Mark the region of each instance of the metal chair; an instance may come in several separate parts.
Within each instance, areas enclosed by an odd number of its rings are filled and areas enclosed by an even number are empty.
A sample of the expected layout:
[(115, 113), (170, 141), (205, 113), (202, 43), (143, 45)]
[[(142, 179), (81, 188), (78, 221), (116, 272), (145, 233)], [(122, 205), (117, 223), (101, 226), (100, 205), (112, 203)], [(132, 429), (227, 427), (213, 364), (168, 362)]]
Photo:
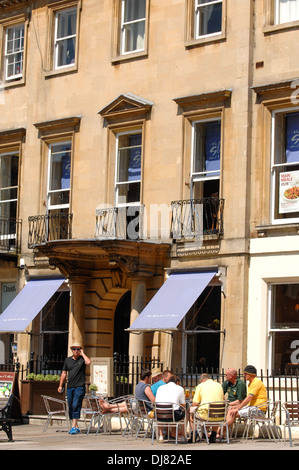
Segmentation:
[(103, 414), (101, 409), (99, 405), (99, 398), (97, 397), (87, 396), (86, 399), (87, 404), (87, 408), (84, 411), (84, 416), (86, 419), (86, 416), (90, 415), (90, 419), (89, 424), (87, 428), (87, 432), (85, 433), (89, 434), (90, 431), (93, 424), (98, 427), (97, 428), (96, 434), (98, 433), (100, 428), (103, 423)]
[[(163, 403), (154, 403), (154, 418), (152, 422), (152, 445), (154, 440), (155, 432), (156, 430), (156, 439), (159, 439), (158, 431), (160, 427), (166, 428), (167, 432), (167, 438), (169, 441), (169, 432), (171, 428), (175, 428), (175, 444), (179, 443), (178, 442), (178, 432), (179, 426), (184, 426), (184, 438), (186, 439), (187, 422), (185, 409), (179, 404)], [(184, 418), (179, 421), (175, 419), (175, 409), (182, 409), (185, 413)]]
[(46, 422), (43, 431), (45, 433), (48, 428), (48, 427), (54, 416), (60, 416), (65, 418), (68, 430), (69, 428), (70, 430), (70, 422), (68, 412), (67, 401), (47, 396), (42, 395), (43, 400), (48, 414)]
[(253, 410), (250, 412), (245, 425), (243, 436), (247, 441), (250, 428), (251, 427), (253, 428), (252, 439), (254, 439), (254, 431), (256, 424), (263, 438), (267, 437), (276, 441), (280, 441), (279, 430), (278, 426), (276, 424), (275, 420), (278, 407), (279, 401), (272, 402), (268, 399), (267, 401), (256, 406), (256, 408), (260, 409), (267, 408), (268, 416), (256, 415), (255, 411)]
[(204, 431), (205, 437), (208, 445), (209, 444), (208, 431), (210, 427), (214, 427), (221, 428), (221, 434), (223, 434), (223, 429), (226, 428), (226, 441), (229, 445), (229, 429), (226, 420), (227, 406), (227, 402), (212, 402), (210, 403), (204, 403), (201, 405), (199, 405), (207, 408), (207, 419), (205, 420), (200, 417), (197, 410), (195, 411), (194, 416), (193, 443), (195, 440), (196, 430), (201, 436)]
[(283, 408), (285, 412), (284, 433), (284, 441), (286, 444), (286, 428), (288, 428), (288, 433), (290, 445), (291, 448), (293, 446), (293, 442), (291, 428), (293, 426), (299, 426), (299, 402), (297, 401), (290, 401), (282, 404)]

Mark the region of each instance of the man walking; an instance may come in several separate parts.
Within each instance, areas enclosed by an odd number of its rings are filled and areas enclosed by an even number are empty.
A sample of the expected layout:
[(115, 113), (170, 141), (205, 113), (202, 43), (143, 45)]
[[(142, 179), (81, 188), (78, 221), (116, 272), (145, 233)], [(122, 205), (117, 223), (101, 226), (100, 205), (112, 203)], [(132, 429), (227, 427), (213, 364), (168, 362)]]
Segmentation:
[(72, 356), (68, 357), (65, 359), (59, 385), (58, 390), (60, 394), (67, 377), (67, 397), (69, 413), (69, 417), (72, 423), (72, 427), (68, 434), (76, 434), (80, 432), (78, 425), (78, 420), (80, 416), (82, 406), (82, 402), (85, 394), (85, 374), (86, 366), (90, 365), (91, 361), (84, 353), (82, 347), (78, 344), (71, 345)]

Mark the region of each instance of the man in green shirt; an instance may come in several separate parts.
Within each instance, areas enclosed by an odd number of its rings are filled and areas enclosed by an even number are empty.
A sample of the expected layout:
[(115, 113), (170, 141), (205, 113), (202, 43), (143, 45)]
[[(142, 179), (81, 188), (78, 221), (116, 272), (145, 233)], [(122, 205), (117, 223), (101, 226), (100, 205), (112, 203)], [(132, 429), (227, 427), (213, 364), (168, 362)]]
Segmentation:
[(229, 402), (229, 405), (236, 405), (242, 402), (245, 398), (247, 394), (247, 391), (245, 382), (237, 376), (237, 370), (232, 368), (227, 369), (225, 374), (226, 378), (222, 386), (223, 387), (224, 395), (227, 393), (227, 398)]

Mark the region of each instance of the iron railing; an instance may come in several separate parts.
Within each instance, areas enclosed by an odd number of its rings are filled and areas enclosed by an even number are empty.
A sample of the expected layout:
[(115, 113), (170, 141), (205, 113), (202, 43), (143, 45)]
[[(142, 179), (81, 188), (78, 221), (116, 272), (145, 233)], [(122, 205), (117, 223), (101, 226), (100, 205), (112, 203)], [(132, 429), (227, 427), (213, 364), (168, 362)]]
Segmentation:
[(12, 218), (0, 217), (0, 251), (19, 253), (21, 252), (22, 223), (21, 219)]
[(220, 199), (215, 197), (207, 197), (205, 198), (173, 201), (171, 204), (172, 208), (171, 237), (176, 240), (199, 238), (205, 235), (216, 235), (219, 237), (223, 235), (223, 215), (224, 199)]
[(63, 240), (70, 240), (72, 237), (72, 214), (62, 212), (58, 212), (53, 214), (40, 215), (32, 216), (28, 217), (29, 228), (28, 229), (28, 248), (33, 248), (37, 245), (41, 245), (50, 241)]
[[(164, 366), (159, 358), (121, 356), (115, 352), (114, 357), (113, 376), (114, 398), (134, 393), (134, 389), (140, 378), (140, 372), (144, 369), (151, 369), (158, 366), (163, 372)], [(268, 370), (260, 370), (257, 375), (263, 382), (266, 387), (269, 400), (282, 403), (286, 401), (299, 401), (299, 373), (297, 368), (292, 370), (278, 371), (278, 375)], [(18, 360), (14, 363), (8, 361), (4, 364), (0, 364), (0, 371), (18, 372), (20, 380), (24, 380), (29, 373), (33, 373), (45, 375), (50, 374), (61, 374), (64, 360), (64, 356), (36, 356), (32, 353), (31, 358), (25, 366), (20, 364)], [(177, 368), (173, 369), (173, 373), (178, 377), (181, 385), (185, 388), (189, 388), (191, 394), (199, 382), (200, 375), (203, 373), (209, 373), (212, 378), (222, 384), (225, 379), (225, 370), (198, 368), (188, 367), (190, 368)], [(237, 374), (245, 381), (242, 371), (240, 369)], [(282, 410), (280, 405), (278, 416), (281, 421)]]
[(98, 209), (96, 211), (96, 217), (95, 238), (100, 239), (116, 239), (137, 240), (142, 238), (143, 230), (144, 206), (140, 205), (135, 206), (119, 207), (110, 207)]

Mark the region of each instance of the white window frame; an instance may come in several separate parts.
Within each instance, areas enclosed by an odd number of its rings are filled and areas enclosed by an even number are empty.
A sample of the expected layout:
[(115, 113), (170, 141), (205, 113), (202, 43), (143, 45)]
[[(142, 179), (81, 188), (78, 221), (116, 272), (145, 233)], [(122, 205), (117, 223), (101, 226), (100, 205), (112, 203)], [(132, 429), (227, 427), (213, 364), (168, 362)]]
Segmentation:
[(52, 173), (51, 174), (52, 163), (53, 147), (57, 146), (58, 145), (70, 145), (71, 148), (69, 152), (71, 152), (70, 153), (72, 157), (72, 140), (65, 140), (67, 141), (58, 142), (54, 142), (49, 145), (48, 162), (47, 186), (47, 213), (51, 210), (68, 209), (70, 208), (70, 197), (69, 199), (69, 203), (65, 204), (54, 205), (50, 203), (52, 194), (60, 194), (58, 193), (69, 191), (69, 195), (70, 194), (71, 186), (71, 182), (69, 189), (50, 190), (50, 185)]
[(193, 199), (193, 189), (194, 183), (215, 180), (219, 180), (220, 185), (221, 169), (221, 147), (222, 133), (220, 130), (220, 166), (219, 170), (206, 171), (200, 172), (195, 172), (194, 170), (196, 159), (196, 141), (197, 135), (196, 137), (197, 132), (196, 128), (197, 124), (203, 124), (211, 122), (215, 122), (219, 121), (222, 127), (222, 120), (220, 116), (215, 117), (211, 118), (197, 120), (192, 122), (192, 131), (191, 154), (191, 160), (190, 183), (190, 198)]
[(220, 4), (222, 5), (222, 17), (223, 15), (223, 0), (211, 0), (201, 4), (200, 5), (199, 0), (194, 0), (195, 11), (194, 16), (194, 35), (195, 39), (199, 39), (201, 38), (217, 36), (217, 35), (222, 34), (223, 21), (221, 21), (221, 27), (220, 31), (215, 32), (215, 33), (199, 34), (199, 30), (200, 12), (204, 7)]
[[(70, 8), (59, 10), (55, 12), (55, 20), (54, 43), (54, 58), (53, 56), (54, 64), (54, 70), (59, 70), (75, 66), (76, 62), (77, 46), (77, 39), (78, 17), (78, 11), (77, 7), (70, 7)], [(59, 22), (59, 18), (61, 14), (69, 13), (76, 12), (76, 29), (75, 34), (67, 36), (61, 38), (57, 38), (58, 26)], [(75, 45), (74, 49), (75, 49), (74, 63), (70, 64), (62, 65), (58, 65), (58, 61), (59, 53), (58, 55), (59, 44), (63, 41), (70, 39), (72, 39), (75, 38)]]
[(275, 164), (275, 145), (276, 137), (275, 132), (276, 116), (279, 114), (290, 114), (299, 112), (299, 108), (294, 107), (292, 108), (288, 108), (276, 110), (272, 111), (271, 134), (271, 203), (270, 201), (271, 219), (272, 223), (278, 224), (282, 224), (299, 223), (299, 217), (289, 218), (275, 218), (275, 197), (277, 189), (275, 185), (275, 180), (276, 174), (275, 169), (280, 167), (287, 166), (299, 166), (299, 161), (294, 163), (285, 163)]
[(274, 13), (274, 21), (275, 25), (283, 24), (299, 20), (299, 0), (296, 0), (297, 12), (296, 18), (291, 18), (291, 7), (292, 5), (290, 1), (288, 1), (289, 11), (289, 16), (287, 20), (285, 20), (281, 21), (280, 5), (281, 4), (280, 0), (275, 0)]
[[(137, 53), (145, 50), (146, 44), (146, 17), (126, 22), (124, 18), (125, 14), (125, 2), (128, 0), (121, 0), (121, 30), (120, 47), (120, 51), (121, 55), (127, 55)], [(126, 26), (135, 24), (143, 22), (144, 24), (144, 44), (142, 48), (134, 49), (129, 51), (125, 51), (126, 35)], [(147, 5), (146, 0), (145, 1), (145, 15), (147, 12)]]
[[(116, 207), (122, 207), (137, 206), (141, 205), (141, 192), (142, 170), (142, 165), (143, 133), (142, 128), (135, 130), (131, 130), (120, 132), (116, 134), (116, 154), (115, 177), (115, 203)], [(135, 134), (141, 134), (141, 176), (140, 180), (128, 181), (122, 181), (121, 184), (118, 180), (119, 162), (119, 138), (124, 135), (133, 135)], [(123, 203), (119, 201), (119, 187), (126, 184), (134, 184), (139, 182), (140, 186), (140, 194), (139, 201), (132, 202), (128, 203), (128, 202)]]
[[(14, 25), (7, 26), (5, 33), (5, 80), (8, 81), (19, 79), (23, 77), (24, 69), (24, 62), (25, 40), (25, 22)], [(21, 48), (10, 53), (8, 51), (8, 35), (10, 30), (14, 30), (14, 37), (13, 41), (15, 41), (15, 31), (23, 29), (23, 36), (21, 36), (22, 43)], [(20, 73), (15, 73), (12, 75), (8, 76), (9, 59), (11, 56), (15, 56), (20, 53), (22, 58), (20, 63), (22, 64)]]
[[(17, 197), (12, 199), (3, 200), (3, 202), (1, 199), (0, 205), (3, 203), (12, 202), (16, 202), (16, 211), (15, 218), (17, 221), (18, 203), (19, 184), (16, 185), (18, 186), (10, 186), (3, 188), (1, 188), (1, 190), (6, 189), (4, 190), (12, 189), (16, 189), (17, 191)], [(8, 156), (12, 155), (13, 156), (17, 155), (18, 157), (18, 174), (19, 172), (19, 161), (20, 155), (19, 157), (19, 152), (0, 152), (0, 157), (4, 156)], [(1, 240), (8, 239), (16, 239), (16, 233), (12, 233), (5, 235), (1, 235)], [(18, 181), (19, 179), (19, 173), (18, 175)]]
[(273, 293), (272, 289), (274, 285), (293, 284), (299, 284), (295, 282), (290, 283), (283, 280), (273, 282), (270, 284), (268, 284), (268, 370), (274, 370), (273, 346), (273, 337), (276, 332), (287, 332), (285, 331), (294, 332), (298, 332), (299, 336), (299, 328), (294, 328), (290, 327), (290, 328), (285, 327), (277, 328), (272, 328), (271, 324), (272, 320), (272, 316), (273, 310), (272, 306), (273, 298)]

